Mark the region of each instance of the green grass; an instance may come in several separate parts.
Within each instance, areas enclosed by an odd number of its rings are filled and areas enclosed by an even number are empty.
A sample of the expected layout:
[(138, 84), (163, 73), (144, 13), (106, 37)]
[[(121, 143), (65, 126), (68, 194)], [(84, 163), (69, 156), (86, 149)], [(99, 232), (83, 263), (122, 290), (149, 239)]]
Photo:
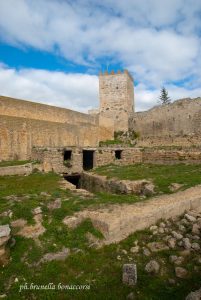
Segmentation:
[[(193, 270), (195, 258), (193, 253), (184, 264), (189, 271), (189, 278), (181, 280), (176, 278), (176, 285), (170, 285), (167, 278), (175, 278), (174, 270), (168, 259), (170, 254), (178, 254), (178, 250), (163, 251), (159, 254), (155, 253), (150, 257), (145, 257), (142, 253), (136, 254), (131, 254), (130, 249), (136, 239), (141, 246), (151, 240), (149, 230), (136, 232), (120, 243), (102, 247), (101, 249), (90, 248), (86, 236), (88, 231), (98, 238), (102, 238), (101, 233), (94, 228), (90, 220), (86, 220), (74, 229), (70, 229), (62, 223), (63, 218), (85, 208), (96, 207), (102, 205), (128, 202), (133, 203), (142, 199), (132, 195), (113, 195), (101, 193), (85, 199), (68, 191), (64, 191), (59, 188), (59, 182), (60, 176), (52, 173), (44, 174), (37, 173), (29, 176), (14, 176), (0, 177), (0, 213), (8, 209), (13, 211), (13, 217), (1, 217), (0, 223), (5, 224), (9, 223), (13, 220), (22, 217), (31, 223), (33, 220), (32, 209), (39, 206), (43, 209), (43, 225), (46, 229), (45, 233), (39, 237), (39, 244), (31, 239), (23, 238), (16, 235), (16, 230), (12, 230), (12, 235), (16, 240), (15, 246), (9, 250), (12, 259), (8, 265), (1, 269), (0, 284), (0, 294), (7, 294), (7, 299), (76, 299), (92, 299), (124, 300), (129, 293), (133, 291), (137, 300), (164, 300), (174, 299), (183, 300), (190, 291), (200, 288), (201, 265), (198, 271)], [(19, 286), (25, 283), (43, 285), (51, 282), (55, 284), (90, 284), (90, 290), (41, 290), (37, 291), (27, 290), (19, 293)], [(138, 284), (133, 288), (122, 285), (122, 265), (129, 262), (127, 255), (122, 254), (122, 249), (126, 249), (133, 262), (137, 263), (138, 273)], [(72, 254), (63, 262), (51, 262), (42, 264), (38, 266), (34, 265), (45, 253), (61, 251), (62, 247), (68, 247)], [(161, 275), (151, 276), (143, 270), (148, 261), (156, 258), (166, 271)], [(57, 198), (61, 198), (62, 202), (61, 208), (53, 210), (48, 209), (47, 204), (55, 200)], [(19, 201), (4, 199), (10, 195), (15, 195)], [(194, 166), (194, 174), (199, 172), (198, 166)], [(190, 166), (191, 178), (193, 173), (193, 166)], [(117, 260), (117, 255), (121, 255), (121, 261)], [(41, 194), (41, 192), (47, 192), (49, 196)], [(108, 170), (112, 171), (115, 166), (111, 166)], [(150, 171), (147, 167), (146, 172), (150, 175)], [(143, 176), (136, 171), (138, 177)], [(14, 283), (16, 276), (19, 281)], [(142, 166), (137, 166), (139, 172)], [(187, 165), (185, 171), (187, 177)], [(116, 177), (118, 172), (114, 172)]]
[(164, 165), (142, 164), (134, 164), (136, 165), (122, 166), (117, 166), (113, 165), (105, 166), (97, 168), (93, 171), (98, 174), (107, 176), (109, 178), (115, 178), (127, 180), (132, 180), (147, 179), (153, 180), (153, 182), (156, 186), (158, 192), (170, 193), (169, 187), (171, 183), (175, 183), (184, 184), (183, 189), (200, 184), (201, 184), (201, 165), (187, 165), (183, 164), (169, 165)]
[(28, 164), (26, 163), (30, 163), (33, 161), (27, 160), (14, 160), (10, 161), (1, 161), (0, 163), (0, 167), (14, 166)]
[(42, 174), (44, 173), (35, 173), (28, 176), (4, 176), (0, 177), (0, 197), (14, 194), (16, 195), (20, 195), (32, 193), (32, 194), (36, 193), (45, 192), (52, 192), (59, 189), (58, 182), (60, 178), (60, 176), (54, 173)]

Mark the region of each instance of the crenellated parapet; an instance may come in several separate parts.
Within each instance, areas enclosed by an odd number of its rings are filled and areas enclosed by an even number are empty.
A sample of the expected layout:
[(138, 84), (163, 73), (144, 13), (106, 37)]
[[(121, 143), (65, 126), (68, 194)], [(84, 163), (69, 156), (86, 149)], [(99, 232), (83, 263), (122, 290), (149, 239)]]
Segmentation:
[(114, 70), (108, 71), (107, 70), (102, 72), (102, 71), (99, 72), (99, 76), (105, 76), (109, 75), (107, 76), (114, 75), (118, 75), (127, 74), (132, 80), (133, 82), (133, 78), (129, 71), (126, 69), (122, 70), (123, 71), (119, 70), (118, 70), (115, 72)]

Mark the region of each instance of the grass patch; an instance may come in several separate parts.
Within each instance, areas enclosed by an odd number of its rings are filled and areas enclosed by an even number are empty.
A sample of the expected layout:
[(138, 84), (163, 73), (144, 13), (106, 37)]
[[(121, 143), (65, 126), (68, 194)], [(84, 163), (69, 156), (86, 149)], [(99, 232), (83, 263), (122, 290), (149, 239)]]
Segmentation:
[(58, 189), (59, 189), (58, 180), (59, 182), (60, 176), (54, 173), (42, 174), (44, 173), (35, 173), (28, 176), (4, 176), (0, 177), (0, 198), (4, 196), (13, 195), (33, 194), (35, 193), (46, 192), (50, 193)]
[(194, 186), (201, 183), (201, 165), (186, 165), (182, 164), (170, 165), (164, 165), (142, 164), (134, 164), (136, 165), (122, 166), (118, 166), (112, 165), (100, 167), (93, 170), (95, 173), (106, 176), (109, 178), (115, 178), (127, 180), (137, 180), (144, 179), (153, 180), (158, 192), (171, 193), (169, 187), (171, 183), (175, 183), (184, 184), (183, 189), (190, 188), (188, 187)]
[(26, 160), (14, 160), (10, 161), (1, 161), (0, 163), (0, 167), (14, 166), (23, 165), (29, 163), (37, 163), (36, 161)]

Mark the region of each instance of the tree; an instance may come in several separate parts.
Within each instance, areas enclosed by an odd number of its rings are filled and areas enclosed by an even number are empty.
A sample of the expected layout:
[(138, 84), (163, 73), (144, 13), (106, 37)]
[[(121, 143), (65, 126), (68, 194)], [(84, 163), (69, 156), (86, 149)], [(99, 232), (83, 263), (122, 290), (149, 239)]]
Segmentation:
[(166, 87), (162, 87), (161, 89), (161, 93), (159, 99), (160, 104), (170, 104), (171, 102), (171, 100), (169, 96), (168, 95), (168, 91), (164, 88)]

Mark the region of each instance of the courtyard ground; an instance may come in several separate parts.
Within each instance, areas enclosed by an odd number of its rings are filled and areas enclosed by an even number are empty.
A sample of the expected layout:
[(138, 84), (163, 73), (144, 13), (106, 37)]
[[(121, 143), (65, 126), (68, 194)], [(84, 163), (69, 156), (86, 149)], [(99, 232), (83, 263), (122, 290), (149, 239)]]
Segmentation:
[[(178, 241), (173, 248), (167, 246), (156, 251), (149, 250), (149, 244), (154, 242), (165, 243), (168, 235), (172, 236), (173, 231), (180, 232), (184, 238), (191, 237), (193, 224), (187, 221), (182, 233), (181, 228), (183, 217), (165, 222), (160, 221), (155, 231), (148, 229), (133, 234), (118, 244), (112, 244), (98, 249), (94, 248), (91, 237), (102, 238), (101, 233), (94, 228), (90, 220), (86, 220), (75, 228), (69, 228), (62, 222), (64, 218), (84, 209), (98, 207), (118, 203), (132, 203), (145, 200), (144, 198), (131, 195), (113, 195), (102, 193), (89, 196), (62, 190), (60, 186), (61, 177), (52, 173), (44, 174), (36, 173), (29, 176), (13, 176), (0, 178), (0, 224), (10, 224), (12, 229), (11, 234), (12, 238), (9, 245), (11, 261), (5, 266), (1, 268), (0, 285), (0, 295), (6, 295), (6, 299), (125, 299), (131, 292), (136, 299), (184, 299), (189, 292), (200, 288), (201, 266), (200, 250), (191, 249), (189, 253), (184, 256), (184, 245)], [(138, 166), (100, 168), (95, 171), (99, 173), (126, 179), (152, 178), (157, 187), (158, 193), (170, 193), (168, 186), (172, 183), (180, 183), (185, 188), (201, 183), (201, 166), (153, 166), (136, 165)], [(122, 267), (124, 263), (136, 263), (138, 271), (138, 281), (136, 287), (129, 287), (122, 284)], [(37, 285), (54, 284), (57, 289), (42, 290), (29, 289), (20, 291), (20, 286), (26, 283)], [(156, 260), (160, 266), (160, 270), (155, 274), (151, 274), (146, 271), (144, 266), (152, 260)], [(89, 290), (58, 289), (58, 283), (65, 285), (81, 285), (90, 286)], [(176, 265), (185, 268), (187, 272), (183, 278), (177, 276), (175, 269)], [(34, 229), (30, 238), (30, 228), (43, 229), (42, 234), (34, 236)], [(177, 265), (171, 256), (182, 257)], [(55, 255), (65, 258), (63, 260), (51, 259)], [(23, 226), (15, 226), (20, 224), (19, 219), (27, 221)], [(194, 241), (200, 246), (200, 240), (198, 235), (198, 239)], [(37, 223), (42, 227), (34, 227)], [(161, 231), (160, 228), (167, 228)], [(23, 231), (23, 227), (28, 230)]]

